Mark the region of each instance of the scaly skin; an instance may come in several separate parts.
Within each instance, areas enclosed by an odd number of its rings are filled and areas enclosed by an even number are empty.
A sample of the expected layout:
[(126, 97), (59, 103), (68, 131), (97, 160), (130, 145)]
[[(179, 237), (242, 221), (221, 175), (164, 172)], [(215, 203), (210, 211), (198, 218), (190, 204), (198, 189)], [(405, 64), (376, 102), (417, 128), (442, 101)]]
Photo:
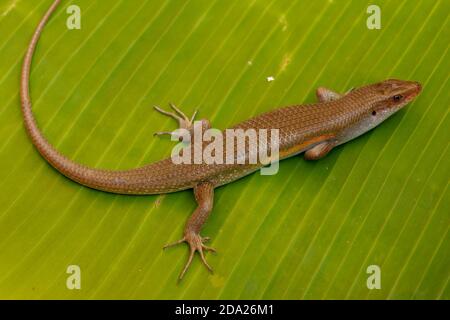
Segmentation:
[[(158, 194), (193, 189), (198, 206), (187, 223), (183, 238), (174, 244), (186, 242), (190, 245), (190, 255), (188, 261), (179, 278), (183, 277), (197, 250), (204, 264), (211, 270), (204, 257), (203, 250), (215, 250), (204, 245), (208, 238), (201, 238), (200, 232), (212, 209), (214, 188), (232, 182), (261, 168), (263, 164), (222, 164), (206, 165), (205, 163), (176, 165), (169, 158), (135, 169), (116, 171), (96, 169), (76, 163), (59, 153), (44, 137), (38, 127), (32, 112), (29, 85), (30, 70), (35, 48), (45, 25), (61, 0), (56, 0), (40, 22), (29, 45), (24, 61), (21, 80), (21, 100), (25, 127), (33, 143), (42, 156), (57, 170), (68, 178), (88, 187), (104, 191), (123, 194)], [(361, 87), (343, 95), (324, 88), (317, 89), (318, 103), (292, 106), (278, 109), (260, 115), (236, 125), (233, 129), (279, 129), (279, 144), (280, 160), (304, 152), (306, 160), (316, 160), (322, 158), (335, 147), (371, 130), (416, 97), (421, 92), (421, 85), (416, 82), (396, 80), (387, 80), (382, 82)], [(178, 120), (181, 128), (192, 129), (192, 119), (188, 118), (173, 105), (176, 114), (157, 108), (157, 110)], [(209, 122), (203, 119), (204, 128), (209, 128)]]

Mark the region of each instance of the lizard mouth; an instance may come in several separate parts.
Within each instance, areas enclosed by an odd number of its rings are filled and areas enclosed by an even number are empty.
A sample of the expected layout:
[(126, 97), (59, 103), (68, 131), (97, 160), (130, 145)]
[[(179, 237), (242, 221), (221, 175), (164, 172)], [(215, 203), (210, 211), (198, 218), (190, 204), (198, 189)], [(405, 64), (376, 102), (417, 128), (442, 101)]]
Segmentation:
[(416, 98), (421, 92), (422, 90), (422, 85), (418, 82), (411, 82), (411, 87), (408, 91), (406, 95), (406, 102), (409, 102)]

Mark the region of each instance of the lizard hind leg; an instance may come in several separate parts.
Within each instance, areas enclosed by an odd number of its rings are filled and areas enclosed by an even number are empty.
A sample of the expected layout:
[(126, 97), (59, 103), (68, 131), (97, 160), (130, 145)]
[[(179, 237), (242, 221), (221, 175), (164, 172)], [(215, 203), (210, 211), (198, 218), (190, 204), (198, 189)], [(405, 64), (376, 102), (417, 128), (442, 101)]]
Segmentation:
[[(191, 118), (187, 117), (181, 110), (172, 103), (169, 103), (170, 107), (172, 108), (174, 112), (164, 110), (158, 106), (154, 106), (154, 109), (161, 113), (174, 119), (178, 122), (179, 129), (185, 129), (190, 131), (193, 129), (193, 125), (195, 117), (198, 111), (199, 110), (196, 110)], [(169, 135), (176, 134), (176, 132), (160, 131), (162, 132), (157, 132), (153, 135)]]
[(192, 262), (195, 253), (198, 252), (203, 263), (211, 273), (212, 269), (209, 264), (208, 264), (204, 255), (204, 251), (217, 252), (213, 248), (206, 246), (205, 243), (211, 239), (208, 237), (203, 237), (200, 235), (200, 231), (207, 219), (213, 207), (214, 189), (213, 185), (207, 182), (194, 186), (194, 194), (198, 205), (194, 212), (188, 220), (184, 231), (184, 235), (182, 239), (170, 244), (164, 246), (164, 249), (186, 242), (190, 246), (190, 251), (188, 259), (178, 279), (180, 281), (181, 281)]

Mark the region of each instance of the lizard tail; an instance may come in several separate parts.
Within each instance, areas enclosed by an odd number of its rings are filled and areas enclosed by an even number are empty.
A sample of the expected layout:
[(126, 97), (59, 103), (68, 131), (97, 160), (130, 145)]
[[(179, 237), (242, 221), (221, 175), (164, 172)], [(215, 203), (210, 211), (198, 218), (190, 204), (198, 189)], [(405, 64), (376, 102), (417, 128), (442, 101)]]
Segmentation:
[(32, 111), (32, 105), (30, 95), (29, 81), (30, 77), (30, 71), (35, 50), (43, 29), (62, 0), (55, 0), (42, 19), (36, 29), (31, 40), (27, 51), (24, 60), (21, 77), (21, 86), (20, 90), (21, 98), (21, 107), (23, 115), (25, 128), (33, 143), (39, 152), (54, 168), (67, 177), (83, 185), (100, 190), (117, 193), (130, 193), (129, 189), (125, 188), (126, 178), (130, 176), (134, 176), (133, 171), (119, 171), (101, 170), (87, 167), (77, 163), (64, 156), (55, 149), (47, 140), (39, 129)]
[[(46, 159), (48, 163), (61, 173), (70, 179), (83, 185), (91, 188), (108, 192), (123, 194), (158, 194), (178, 191), (192, 187), (192, 181), (187, 177), (186, 172), (191, 169), (180, 166), (174, 166), (169, 158), (158, 161), (142, 167), (126, 170), (106, 170), (91, 168), (77, 163), (71, 160), (60, 153), (49, 143), (40, 130), (33, 115), (29, 84), (30, 76), (30, 71), (35, 50), (43, 29), (62, 0), (55, 0), (42, 19), (37, 27), (31, 40), (24, 60), (21, 77), (21, 86), (20, 90), (21, 98), (21, 103), (25, 127), (34, 145), (42, 156)], [(167, 179), (167, 177), (174, 174), (185, 179)]]
[(39, 129), (32, 111), (32, 106), (29, 87), (30, 71), (35, 50), (40, 37), (45, 26), (62, 0), (55, 0), (39, 23), (29, 44), (24, 60), (22, 69), (20, 95), (21, 93), (21, 104), (25, 127), (33, 143), (39, 152), (53, 167), (66, 176), (75, 181), (84, 185), (97, 189), (105, 189), (101, 187), (106, 181), (110, 175), (107, 170), (100, 170), (92, 169), (76, 163), (59, 153), (47, 140)]

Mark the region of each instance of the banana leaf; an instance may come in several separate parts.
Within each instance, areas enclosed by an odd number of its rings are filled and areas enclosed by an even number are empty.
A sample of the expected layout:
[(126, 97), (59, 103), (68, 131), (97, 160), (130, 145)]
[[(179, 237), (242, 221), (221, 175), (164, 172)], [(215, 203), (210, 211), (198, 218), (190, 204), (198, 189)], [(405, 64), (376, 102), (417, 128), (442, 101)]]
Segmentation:
[[(107, 169), (133, 168), (169, 156), (174, 143), (168, 139), (152, 137), (154, 132), (174, 130), (175, 122), (155, 112), (151, 106), (173, 102), (190, 115), (198, 108), (200, 118), (207, 118), (220, 130), (275, 107), (315, 101), (315, 89), (321, 85), (342, 93), (357, 86), (392, 78), (420, 81), (424, 91), (415, 101), (374, 130), (333, 150), (326, 158), (311, 163), (297, 156), (281, 162), (278, 174), (266, 177), (257, 173), (217, 189), (213, 212), (202, 232), (219, 253), (206, 255), (215, 272), (210, 275), (197, 257), (182, 282), (177, 283), (177, 277), (187, 259), (187, 245), (162, 251), (163, 244), (180, 239), (185, 221), (196, 206), (191, 191), (151, 196), (122, 196), (96, 191), (76, 184), (55, 171), (39, 155), (26, 135), (20, 111), (19, 82), (23, 55), (36, 25), (53, 1), (0, 0), (0, 299), (437, 299), (450, 299), (450, 215), (449, 172), (450, 32), (448, 0), (380, 0), (381, 18), (380, 30), (367, 28), (369, 0), (212, 0), (118, 0), (112, 1), (64, 0), (46, 27), (38, 46), (32, 68), (31, 91), (35, 116), (46, 137), (64, 154), (82, 164)], [(81, 29), (69, 29), (66, 24), (71, 14), (65, 10), (72, 4), (81, 8)], [(380, 289), (368, 289), (369, 266), (379, 266), (381, 281)], [(80, 289), (69, 288), (70, 266), (80, 267)]]

